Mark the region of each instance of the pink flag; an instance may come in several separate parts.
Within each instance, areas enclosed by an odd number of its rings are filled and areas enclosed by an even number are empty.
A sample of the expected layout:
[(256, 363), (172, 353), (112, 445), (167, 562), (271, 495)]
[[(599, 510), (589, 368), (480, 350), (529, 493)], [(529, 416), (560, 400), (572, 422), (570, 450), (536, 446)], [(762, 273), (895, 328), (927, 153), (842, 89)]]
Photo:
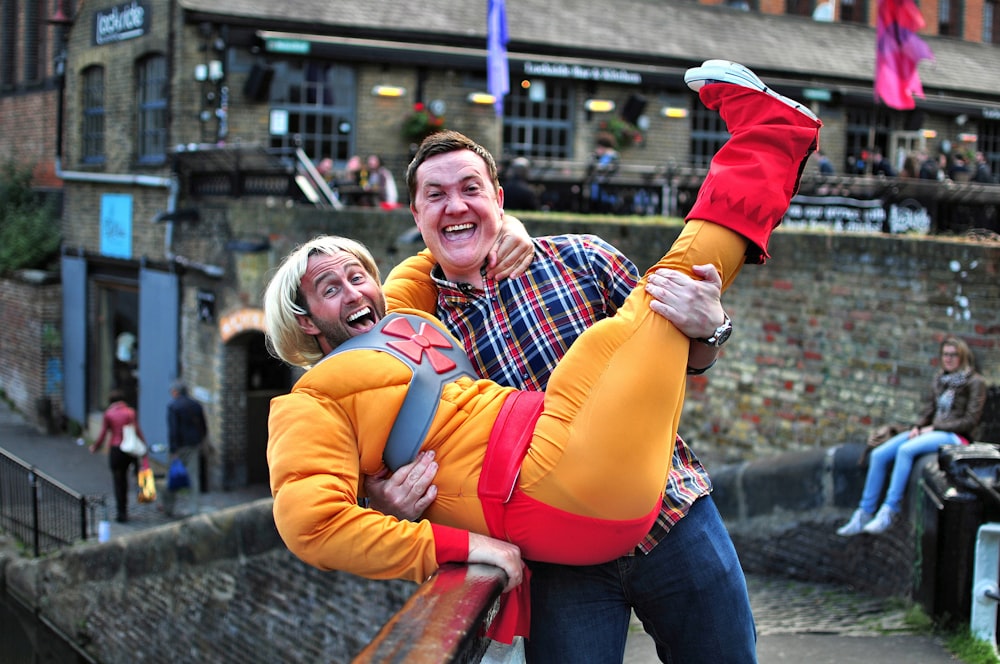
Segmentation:
[(879, 0), (876, 31), (877, 43), (874, 89), (876, 100), (881, 99), (887, 106), (902, 110), (913, 109), (915, 105), (914, 96), (925, 97), (918, 72), (918, 63), (924, 59), (933, 60), (933, 53), (927, 44), (915, 34), (925, 26), (925, 22), (913, 0)]

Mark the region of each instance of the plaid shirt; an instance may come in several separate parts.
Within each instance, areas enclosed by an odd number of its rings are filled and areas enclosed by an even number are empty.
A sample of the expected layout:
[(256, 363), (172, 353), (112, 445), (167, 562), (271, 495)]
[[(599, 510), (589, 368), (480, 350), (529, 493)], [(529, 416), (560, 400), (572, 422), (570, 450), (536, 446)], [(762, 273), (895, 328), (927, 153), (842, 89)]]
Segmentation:
[[(544, 390), (553, 369), (576, 338), (596, 321), (614, 314), (638, 281), (636, 266), (613, 247), (595, 235), (562, 235), (534, 239), (535, 256), (527, 273), (516, 279), (486, 280), (486, 291), (445, 280), (439, 266), (433, 269), (432, 276), (438, 287), (437, 316), (465, 346), (471, 361), (482, 374), (501, 384), (529, 390)], [(659, 516), (651, 531), (637, 547), (635, 552), (648, 553), (687, 512), (696, 499), (709, 493), (712, 487), (708, 474), (693, 453), (678, 436), (671, 470)]]

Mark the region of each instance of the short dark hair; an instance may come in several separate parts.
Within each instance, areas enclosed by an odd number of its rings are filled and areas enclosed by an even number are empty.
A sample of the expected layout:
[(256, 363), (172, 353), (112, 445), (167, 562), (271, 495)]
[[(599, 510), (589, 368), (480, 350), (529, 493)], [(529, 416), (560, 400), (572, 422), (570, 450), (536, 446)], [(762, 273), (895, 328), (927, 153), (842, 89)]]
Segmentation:
[(125, 401), (125, 396), (124, 392), (120, 389), (115, 389), (109, 390), (108, 397), (108, 406), (119, 401)]
[(478, 155), (485, 163), (495, 191), (498, 191), (500, 186), (497, 166), (493, 155), (483, 146), (461, 133), (449, 130), (432, 134), (424, 139), (406, 170), (406, 180), (411, 204), (416, 197), (417, 178), (416, 174), (420, 165), (429, 158), (438, 155), (461, 150), (468, 150)]
[(171, 386), (171, 392), (175, 392), (180, 395), (185, 396), (188, 394), (188, 389), (185, 383), (179, 381), (175, 381)]

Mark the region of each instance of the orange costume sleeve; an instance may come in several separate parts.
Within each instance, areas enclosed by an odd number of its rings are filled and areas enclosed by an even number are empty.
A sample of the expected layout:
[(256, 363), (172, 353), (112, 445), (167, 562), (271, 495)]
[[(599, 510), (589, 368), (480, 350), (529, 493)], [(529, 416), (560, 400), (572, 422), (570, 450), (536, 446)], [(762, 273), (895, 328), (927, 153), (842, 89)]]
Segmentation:
[(421, 582), (444, 562), (467, 560), (468, 553), (468, 531), (444, 525), (403, 521), (357, 505), (361, 473), (375, 473), (382, 465), (382, 447), (410, 379), (409, 370), (392, 358), (379, 363), (376, 352), (353, 352), (320, 363), (301, 378), (290, 394), (273, 399), (269, 419), (268, 460), (276, 526), (289, 549), (304, 561), (323, 570), (340, 569), (371, 578), (404, 578)]
[(438, 288), (429, 275), (436, 264), (429, 250), (424, 249), (415, 256), (408, 258), (391, 270), (385, 281), (383, 289), (386, 299), (387, 311), (391, 312), (406, 308), (412, 308), (432, 315), (436, 313)]

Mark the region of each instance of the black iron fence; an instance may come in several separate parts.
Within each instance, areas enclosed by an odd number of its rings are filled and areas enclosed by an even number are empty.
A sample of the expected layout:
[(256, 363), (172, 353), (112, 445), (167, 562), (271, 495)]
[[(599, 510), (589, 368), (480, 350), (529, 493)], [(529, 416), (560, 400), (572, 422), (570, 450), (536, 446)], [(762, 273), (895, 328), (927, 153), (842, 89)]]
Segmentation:
[(95, 510), (103, 506), (104, 497), (89, 498), (75, 492), (26, 463), (0, 449), (0, 528), (31, 548), (35, 557), (88, 538), (88, 523), (95, 524)]

